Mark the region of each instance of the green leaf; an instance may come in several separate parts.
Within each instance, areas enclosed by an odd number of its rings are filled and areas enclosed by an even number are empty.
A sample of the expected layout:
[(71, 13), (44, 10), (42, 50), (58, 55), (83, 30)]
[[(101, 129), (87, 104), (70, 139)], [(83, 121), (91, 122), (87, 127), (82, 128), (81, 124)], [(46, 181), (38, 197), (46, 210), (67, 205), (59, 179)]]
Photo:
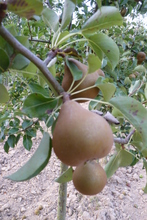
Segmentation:
[(6, 52), (2, 49), (0, 47), (0, 73), (5, 71), (5, 69), (6, 71), (9, 66), (10, 61), (8, 56)]
[(88, 73), (92, 73), (99, 69), (100, 69), (101, 65), (101, 61), (98, 57), (93, 54), (89, 54), (88, 58), (87, 62), (88, 60)]
[[(144, 158), (143, 163), (143, 164), (146, 170), (146, 176), (147, 174), (147, 162)], [(147, 193), (147, 182), (146, 185), (144, 189), (144, 192)]]
[(37, 93), (33, 93), (28, 96), (24, 102), (24, 103), (23, 107), (22, 112), (31, 116), (32, 117), (40, 117), (44, 115), (47, 111), (47, 110), (51, 110), (55, 108), (57, 104), (57, 99), (51, 98), (47, 98), (43, 96), (42, 95)]
[(98, 4), (98, 8), (101, 8), (102, 4), (102, 0), (96, 0), (97, 4)]
[(111, 99), (114, 94), (116, 89), (116, 88), (114, 84), (110, 83), (104, 83), (106, 84), (102, 84), (97, 86), (101, 91), (103, 95), (103, 97), (105, 101), (109, 101), (110, 99), (110, 97)]
[(15, 181), (24, 181), (30, 179), (35, 176), (39, 174), (45, 167), (48, 163), (49, 159), (51, 155), (51, 151), (50, 138), (49, 134), (46, 132), (45, 132), (42, 139), (40, 144), (37, 150), (36, 151), (27, 163), (17, 171), (11, 175), (4, 178), (6, 178)]
[(42, 12), (42, 18), (45, 24), (48, 26), (55, 32), (58, 30), (59, 26), (59, 18), (57, 14), (51, 9), (49, 8), (45, 8)]
[(73, 77), (74, 81), (80, 80), (82, 78), (83, 74), (84, 73), (80, 70), (78, 68), (73, 62), (67, 59), (66, 60), (66, 64), (68, 67)]
[(147, 157), (147, 109), (138, 101), (130, 97), (123, 96), (119, 96), (119, 97), (112, 98), (109, 102), (122, 113), (127, 120), (135, 127), (140, 134), (142, 138), (143, 144), (141, 151), (143, 153), (144, 157)]
[(64, 172), (60, 175), (62, 176), (59, 176), (56, 180), (55, 178), (55, 182), (61, 183), (65, 183), (71, 181), (72, 180), (73, 170), (71, 166), (70, 168), (69, 168)]
[(119, 11), (116, 7), (110, 6), (103, 6), (105, 7), (101, 7), (94, 15), (90, 17), (87, 21), (82, 27), (82, 31), (83, 33), (86, 32), (89, 34), (96, 32), (101, 29), (113, 27), (111, 26), (116, 25), (121, 25), (123, 24), (123, 20), (121, 15)]
[(23, 138), (23, 144), (26, 150), (27, 149), (29, 152), (32, 146), (32, 141), (30, 136), (26, 135), (24, 135)]
[(31, 129), (28, 129), (25, 131), (26, 135), (30, 136), (31, 137), (36, 137), (36, 130), (33, 128), (29, 128)]
[(28, 77), (33, 78), (31, 77), (37, 74), (37, 68), (31, 61), (28, 66), (24, 69), (23, 68), (23, 73), (21, 74), (25, 77)]
[(61, 27), (62, 31), (65, 27), (66, 28), (67, 24), (68, 26), (71, 20), (72, 16), (72, 15), (75, 9), (76, 4), (76, 0), (65, 0), (64, 3), (64, 7), (62, 17)]
[(0, 84), (0, 103), (5, 103), (9, 101), (9, 95), (7, 91), (7, 90), (3, 84)]
[(9, 146), (9, 147), (14, 148), (16, 143), (16, 139), (15, 135), (10, 135), (7, 140), (7, 142)]
[(17, 133), (19, 130), (18, 128), (13, 128), (11, 129), (10, 129), (8, 133), (9, 135)]
[(11, 68), (15, 69), (20, 70), (24, 68), (29, 65), (30, 62), (27, 58), (20, 54), (16, 55), (16, 56), (13, 61)]
[(4, 149), (7, 154), (9, 151), (10, 146), (9, 145), (7, 141), (6, 141), (4, 145)]
[(37, 0), (10, 0), (6, 1), (8, 2), (8, 10), (20, 16), (20, 17), (24, 17), (28, 19), (29, 19), (35, 15), (40, 15), (43, 9), (43, 3), (41, 1)]
[(145, 73), (146, 72), (146, 68), (142, 65), (138, 65), (138, 66), (134, 68), (133, 72), (137, 72), (135, 71), (140, 72), (144, 72)]
[[(57, 43), (60, 42), (62, 42), (62, 44), (67, 41), (68, 37), (67, 36), (71, 37), (70, 36), (69, 31), (62, 31), (64, 32), (60, 33), (60, 35), (58, 39), (57, 38)], [(59, 43), (58, 45), (60, 45)]]
[(27, 36), (16, 36), (16, 38), (21, 44), (27, 48), (31, 47), (30, 46), (29, 41)]
[(109, 101), (112, 97), (114, 94), (116, 89), (115, 85), (111, 83), (106, 83), (105, 81), (105, 77), (104, 79), (104, 83), (102, 79), (104, 78), (103, 77), (99, 77), (95, 84), (101, 91), (103, 95), (103, 97), (105, 101)]
[(108, 178), (110, 178), (116, 171), (119, 167), (124, 167), (129, 166), (132, 162), (134, 158), (134, 156), (128, 151), (121, 149), (117, 152), (117, 153), (112, 156), (107, 164), (106, 163), (105, 169), (107, 177)]
[(43, 95), (45, 97), (49, 97), (49, 91), (38, 84), (34, 83), (30, 83), (29, 86), (30, 89), (32, 93), (37, 93)]
[(119, 61), (119, 51), (118, 47), (114, 41), (109, 37), (106, 34), (102, 33), (98, 33), (93, 35), (92, 35), (87, 38), (91, 46), (95, 52), (97, 56), (101, 59), (102, 59), (102, 54), (104, 53), (107, 58), (108, 58), (110, 62), (109, 65), (112, 70), (115, 68)]
[(131, 94), (135, 92), (138, 92), (136, 91), (140, 88), (141, 82), (141, 80), (136, 80), (134, 86), (133, 83), (129, 89), (129, 93)]
[(25, 131), (25, 129), (33, 124), (33, 122), (29, 120), (24, 120), (22, 124), (22, 127)]

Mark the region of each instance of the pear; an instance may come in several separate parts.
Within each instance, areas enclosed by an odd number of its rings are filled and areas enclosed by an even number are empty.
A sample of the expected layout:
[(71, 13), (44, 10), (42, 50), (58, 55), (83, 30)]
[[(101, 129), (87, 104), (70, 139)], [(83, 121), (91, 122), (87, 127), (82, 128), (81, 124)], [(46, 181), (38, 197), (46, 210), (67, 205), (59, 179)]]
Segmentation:
[(88, 161), (84, 163), (83, 163), (76, 167), (76, 168), (73, 174), (73, 183), (76, 189), (81, 193), (85, 195), (94, 195), (102, 191), (105, 186), (107, 182), (107, 178), (106, 174), (104, 170), (99, 163), (97, 163), (94, 161)]
[(146, 54), (143, 52), (139, 52), (137, 55), (137, 63), (138, 65), (142, 63), (146, 58)]
[[(98, 70), (92, 73), (87, 75), (85, 79), (74, 91), (75, 92), (89, 87), (94, 85), (97, 80), (99, 76), (105, 76), (103, 71), (100, 69), (98, 69)], [(94, 98), (98, 95), (99, 91), (100, 90), (96, 87), (89, 89), (85, 91), (81, 92), (71, 96), (71, 99), (80, 98), (89, 98), (93, 99)], [(64, 75), (62, 83), (62, 86), (65, 91), (68, 91), (73, 80), (73, 77), (70, 71), (70, 70), (66, 64), (65, 62), (65, 68)], [(79, 69), (81, 70), (83, 74), (82, 78), (84, 77), (88, 70), (88, 67), (80, 62), (72, 58), (69, 58), (69, 61), (73, 62), (78, 68)], [(81, 79), (77, 81), (76, 80), (73, 86), (73, 89), (81, 80)], [(86, 102), (84, 100), (80, 100), (79, 102)]]
[(109, 125), (106, 120), (102, 117), (90, 111), (85, 109), (78, 103), (74, 101), (70, 100), (64, 103), (61, 108), (55, 127), (53, 132), (53, 136), (52, 143), (54, 151), (57, 157), (64, 163), (71, 166), (76, 166), (85, 161), (92, 159), (105, 157), (110, 151), (113, 144), (113, 136), (112, 131)]

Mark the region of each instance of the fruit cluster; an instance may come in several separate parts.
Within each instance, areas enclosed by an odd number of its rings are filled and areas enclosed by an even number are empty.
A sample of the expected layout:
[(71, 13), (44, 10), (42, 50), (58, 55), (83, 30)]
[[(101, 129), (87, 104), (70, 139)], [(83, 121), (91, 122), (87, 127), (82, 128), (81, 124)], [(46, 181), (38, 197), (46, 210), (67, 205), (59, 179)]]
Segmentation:
[(70, 166), (77, 166), (73, 174), (73, 182), (76, 189), (83, 194), (88, 195), (93, 195), (99, 193), (104, 187), (107, 181), (106, 173), (99, 163), (95, 162), (95, 160), (106, 156), (110, 151), (113, 144), (113, 136), (112, 131), (109, 125), (106, 120), (102, 117), (90, 111), (83, 108), (80, 104), (76, 102), (71, 100), (67, 100), (61, 107), (60, 111), (53, 133), (53, 138), (52, 142), (54, 151), (57, 157), (64, 163)]
[[(82, 79), (78, 80), (74, 82), (73, 86), (74, 90), (74, 92), (78, 92), (77, 91), (79, 92), (71, 96), (71, 99), (80, 98), (89, 98), (93, 99), (97, 96), (99, 91), (98, 87), (93, 87), (99, 76), (105, 77), (103, 70), (99, 69), (94, 72), (87, 75), (88, 67), (84, 64), (72, 58), (67, 59), (74, 64), (78, 69), (82, 71), (83, 75), (82, 74)], [(68, 91), (72, 83), (73, 79), (71, 72), (66, 63), (65, 62), (64, 78), (63, 76), (62, 86), (65, 91)], [(77, 102), (84, 102), (86, 101), (81, 99), (81, 100)], [(86, 79), (83, 80), (83, 77), (84, 78)], [(83, 90), (86, 89), (85, 91)]]

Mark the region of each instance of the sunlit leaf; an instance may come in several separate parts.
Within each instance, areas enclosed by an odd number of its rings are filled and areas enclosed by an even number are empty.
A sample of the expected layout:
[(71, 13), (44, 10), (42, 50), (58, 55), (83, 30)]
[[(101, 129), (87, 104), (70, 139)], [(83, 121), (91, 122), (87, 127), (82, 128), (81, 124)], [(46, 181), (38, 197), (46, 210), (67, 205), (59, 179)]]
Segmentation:
[(76, 4), (76, 0), (65, 0), (64, 3), (63, 13), (62, 16), (61, 29), (62, 29), (66, 28), (67, 24), (68, 26), (71, 20), (72, 16), (72, 15), (75, 9)]
[(58, 30), (59, 26), (59, 18), (57, 14), (51, 9), (49, 8), (45, 8), (42, 12), (42, 18), (46, 25), (47, 25), (55, 32)]
[(135, 71), (140, 72), (146, 72), (146, 68), (142, 65), (138, 65), (138, 66), (134, 68), (133, 72), (137, 72)]
[(136, 80), (134, 86), (133, 83), (129, 89), (129, 92), (130, 94), (135, 92), (139, 89), (141, 84), (141, 80)]
[(56, 180), (55, 178), (55, 182), (61, 183), (65, 183), (71, 181), (72, 180), (73, 170), (71, 166), (70, 168), (68, 168), (65, 172), (60, 175), (62, 176), (59, 176)]
[(92, 35), (87, 38), (91, 46), (95, 52), (98, 57), (102, 60), (102, 54), (104, 53), (107, 58), (108, 58), (110, 62), (109, 65), (112, 68), (110, 69), (114, 69), (117, 64), (118, 64), (119, 60), (119, 51), (118, 47), (114, 41), (109, 37), (106, 34), (102, 33), (98, 33), (93, 35)]
[(101, 66), (101, 61), (98, 57), (93, 54), (89, 54), (88, 58), (87, 62), (88, 60), (88, 73), (92, 73), (99, 69)]
[(9, 99), (9, 95), (7, 90), (3, 84), (0, 84), (0, 103), (4, 103), (8, 102)]
[(7, 1), (8, 3), (8, 10), (20, 16), (20, 17), (24, 17), (29, 19), (30, 18), (34, 16), (32, 15), (40, 15), (43, 9), (43, 3), (41, 1), (37, 0), (9, 0)]
[(109, 102), (122, 113), (127, 120), (135, 127), (141, 136), (142, 138), (143, 143), (143, 147), (141, 150), (142, 154), (143, 152), (144, 157), (147, 157), (147, 109), (138, 101), (130, 97), (124, 96), (120, 96), (118, 97), (112, 98)]
[(104, 78), (103, 77), (99, 77), (95, 84), (101, 91), (103, 95), (103, 97), (105, 101), (109, 101), (112, 96), (114, 95), (116, 88), (114, 84), (108, 82), (107, 84), (104, 80), (104, 83), (103, 80), (100, 80)]
[[(67, 36), (69, 35), (70, 37), (69, 32), (70, 31), (63, 31), (62, 33), (61, 31), (59, 38), (57, 39), (57, 43), (61, 41), (63, 44), (66, 40), (67, 41), (68, 37)], [(67, 38), (66, 38), (66, 37), (67, 37)]]
[(122, 25), (123, 21), (122, 17), (119, 11), (116, 7), (110, 6), (103, 6), (94, 14), (87, 20), (82, 27), (83, 34), (85, 32), (89, 33), (93, 33), (96, 32), (101, 29), (108, 28), (114, 25)]
[(98, 4), (98, 8), (101, 8), (102, 5), (102, 1), (100, 0), (96, 0), (97, 4)]
[(131, 164), (134, 158), (134, 156), (128, 151), (121, 149), (118, 152), (112, 156), (107, 164), (106, 163), (105, 169), (107, 177), (108, 178), (110, 178), (116, 171), (119, 167), (125, 167)]
[(57, 100), (53, 98), (49, 98), (45, 97), (42, 95), (37, 93), (33, 93), (28, 96), (24, 102), (24, 103), (23, 107), (22, 112), (31, 116), (32, 117), (40, 117), (44, 115), (46, 112), (47, 114), (47, 110), (51, 110), (54, 109), (57, 104)]
[(40, 144), (38, 148), (33, 155), (26, 164), (17, 171), (11, 175), (4, 178), (6, 178), (15, 181), (24, 181), (30, 179), (35, 176), (39, 174), (44, 168), (48, 163), (49, 159), (51, 155), (51, 151), (50, 138), (49, 134), (46, 132), (45, 132), (42, 139)]

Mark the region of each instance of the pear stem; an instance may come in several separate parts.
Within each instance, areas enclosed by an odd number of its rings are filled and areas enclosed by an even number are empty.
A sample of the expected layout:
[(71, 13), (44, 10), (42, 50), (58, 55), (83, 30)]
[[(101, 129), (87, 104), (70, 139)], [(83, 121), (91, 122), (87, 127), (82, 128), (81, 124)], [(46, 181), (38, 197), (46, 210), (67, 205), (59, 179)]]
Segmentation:
[(82, 92), (88, 90), (92, 88), (95, 88), (97, 86), (95, 85), (88, 87), (84, 89), (76, 91), (76, 92), (71, 93), (71, 95), (74, 95)]
[(76, 88), (79, 87), (79, 86), (85, 79), (88, 74), (88, 71), (85, 75), (77, 85), (70, 91), (69, 90), (70, 94), (74, 91), (75, 91)]
[(113, 108), (113, 105), (107, 102), (99, 100), (87, 98), (76, 98), (72, 100), (77, 101), (81, 100), (86, 101), (91, 101), (103, 104), (112, 106)]
[[(66, 206), (67, 190), (67, 183), (61, 183), (59, 186), (59, 190), (58, 205), (57, 216), (57, 220), (65, 220), (66, 216)], [(61, 174), (68, 169), (68, 166), (66, 165), (61, 162)]]
[(65, 103), (65, 102), (70, 100), (70, 95), (66, 92), (64, 92), (60, 94), (64, 95), (63, 96), (63, 103)]
[(69, 89), (68, 89), (67, 93), (71, 93), (70, 92), (72, 89), (75, 82), (75, 80), (73, 80), (71, 84)]

